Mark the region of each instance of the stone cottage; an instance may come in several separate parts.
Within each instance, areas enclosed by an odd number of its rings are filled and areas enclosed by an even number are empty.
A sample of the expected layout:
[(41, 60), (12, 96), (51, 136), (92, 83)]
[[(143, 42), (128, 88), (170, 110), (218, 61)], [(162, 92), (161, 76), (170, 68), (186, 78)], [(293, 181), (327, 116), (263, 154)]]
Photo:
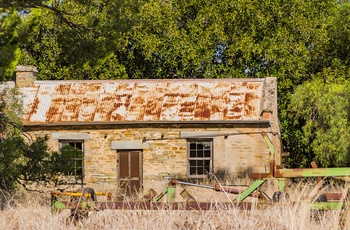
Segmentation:
[(44, 81), (39, 81), (35, 79), (36, 68), (31, 66), (18, 66), (15, 84), (23, 96), (24, 115), (23, 122), (26, 129), (32, 136), (45, 135), (49, 136), (49, 145), (53, 151), (58, 151), (63, 147), (68, 145), (79, 151), (71, 160), (70, 178), (79, 183), (112, 183), (129, 188), (139, 188), (148, 183), (175, 177), (183, 180), (209, 178), (212, 174), (219, 176), (230, 176), (250, 172), (264, 173), (268, 170), (269, 150), (260, 132), (266, 132), (276, 148), (275, 163), (280, 164), (281, 148), (279, 123), (277, 113), (277, 79), (272, 77), (260, 79), (218, 79), (100, 80)]

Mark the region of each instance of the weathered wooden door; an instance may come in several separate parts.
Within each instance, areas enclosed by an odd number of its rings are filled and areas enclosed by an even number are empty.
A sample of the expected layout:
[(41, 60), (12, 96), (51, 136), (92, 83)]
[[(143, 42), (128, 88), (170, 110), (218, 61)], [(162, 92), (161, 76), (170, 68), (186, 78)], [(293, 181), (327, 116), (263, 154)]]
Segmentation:
[(142, 188), (142, 151), (138, 150), (131, 150), (127, 151), (118, 151), (117, 165), (118, 169), (118, 182), (121, 187), (121, 188), (125, 189), (127, 194), (131, 194), (137, 191)]

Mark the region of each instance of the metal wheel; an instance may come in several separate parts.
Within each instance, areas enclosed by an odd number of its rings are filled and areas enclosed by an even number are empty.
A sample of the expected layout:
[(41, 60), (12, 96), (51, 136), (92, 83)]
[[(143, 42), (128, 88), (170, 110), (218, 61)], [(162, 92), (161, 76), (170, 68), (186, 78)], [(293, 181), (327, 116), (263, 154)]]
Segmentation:
[(274, 193), (272, 199), (274, 203), (280, 202), (284, 202), (289, 200), (289, 194), (286, 192), (280, 191), (278, 191)]

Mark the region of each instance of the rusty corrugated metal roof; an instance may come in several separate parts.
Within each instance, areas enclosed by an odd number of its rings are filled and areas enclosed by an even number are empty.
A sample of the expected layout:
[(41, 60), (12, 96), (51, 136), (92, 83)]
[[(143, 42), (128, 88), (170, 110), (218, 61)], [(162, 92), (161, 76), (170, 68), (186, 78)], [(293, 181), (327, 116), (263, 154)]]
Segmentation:
[(36, 81), (32, 87), (21, 88), (20, 90), (24, 96), (24, 106), (25, 110), (24, 123), (88, 122), (97, 122), (150, 121), (154, 122), (189, 121), (234, 121), (239, 120), (254, 121), (260, 118), (263, 95), (264, 79), (196, 79), (194, 80), (143, 80), (69, 81)]

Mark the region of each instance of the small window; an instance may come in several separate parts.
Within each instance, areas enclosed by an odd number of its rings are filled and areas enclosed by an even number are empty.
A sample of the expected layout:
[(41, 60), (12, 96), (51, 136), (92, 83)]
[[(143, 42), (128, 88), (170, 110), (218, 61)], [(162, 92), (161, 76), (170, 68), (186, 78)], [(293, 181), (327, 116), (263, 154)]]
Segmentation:
[(188, 140), (187, 144), (188, 148), (188, 162), (187, 177), (190, 178), (204, 178), (208, 177), (208, 174), (212, 172), (212, 140), (202, 140), (204, 139), (199, 140), (195, 140), (191, 139), (192, 140)]
[(61, 139), (60, 144), (60, 151), (62, 155), (62, 167), (64, 174), (66, 177), (69, 183), (83, 183), (83, 168), (84, 146), (84, 142), (82, 141), (72, 141), (66, 140), (62, 141)]

